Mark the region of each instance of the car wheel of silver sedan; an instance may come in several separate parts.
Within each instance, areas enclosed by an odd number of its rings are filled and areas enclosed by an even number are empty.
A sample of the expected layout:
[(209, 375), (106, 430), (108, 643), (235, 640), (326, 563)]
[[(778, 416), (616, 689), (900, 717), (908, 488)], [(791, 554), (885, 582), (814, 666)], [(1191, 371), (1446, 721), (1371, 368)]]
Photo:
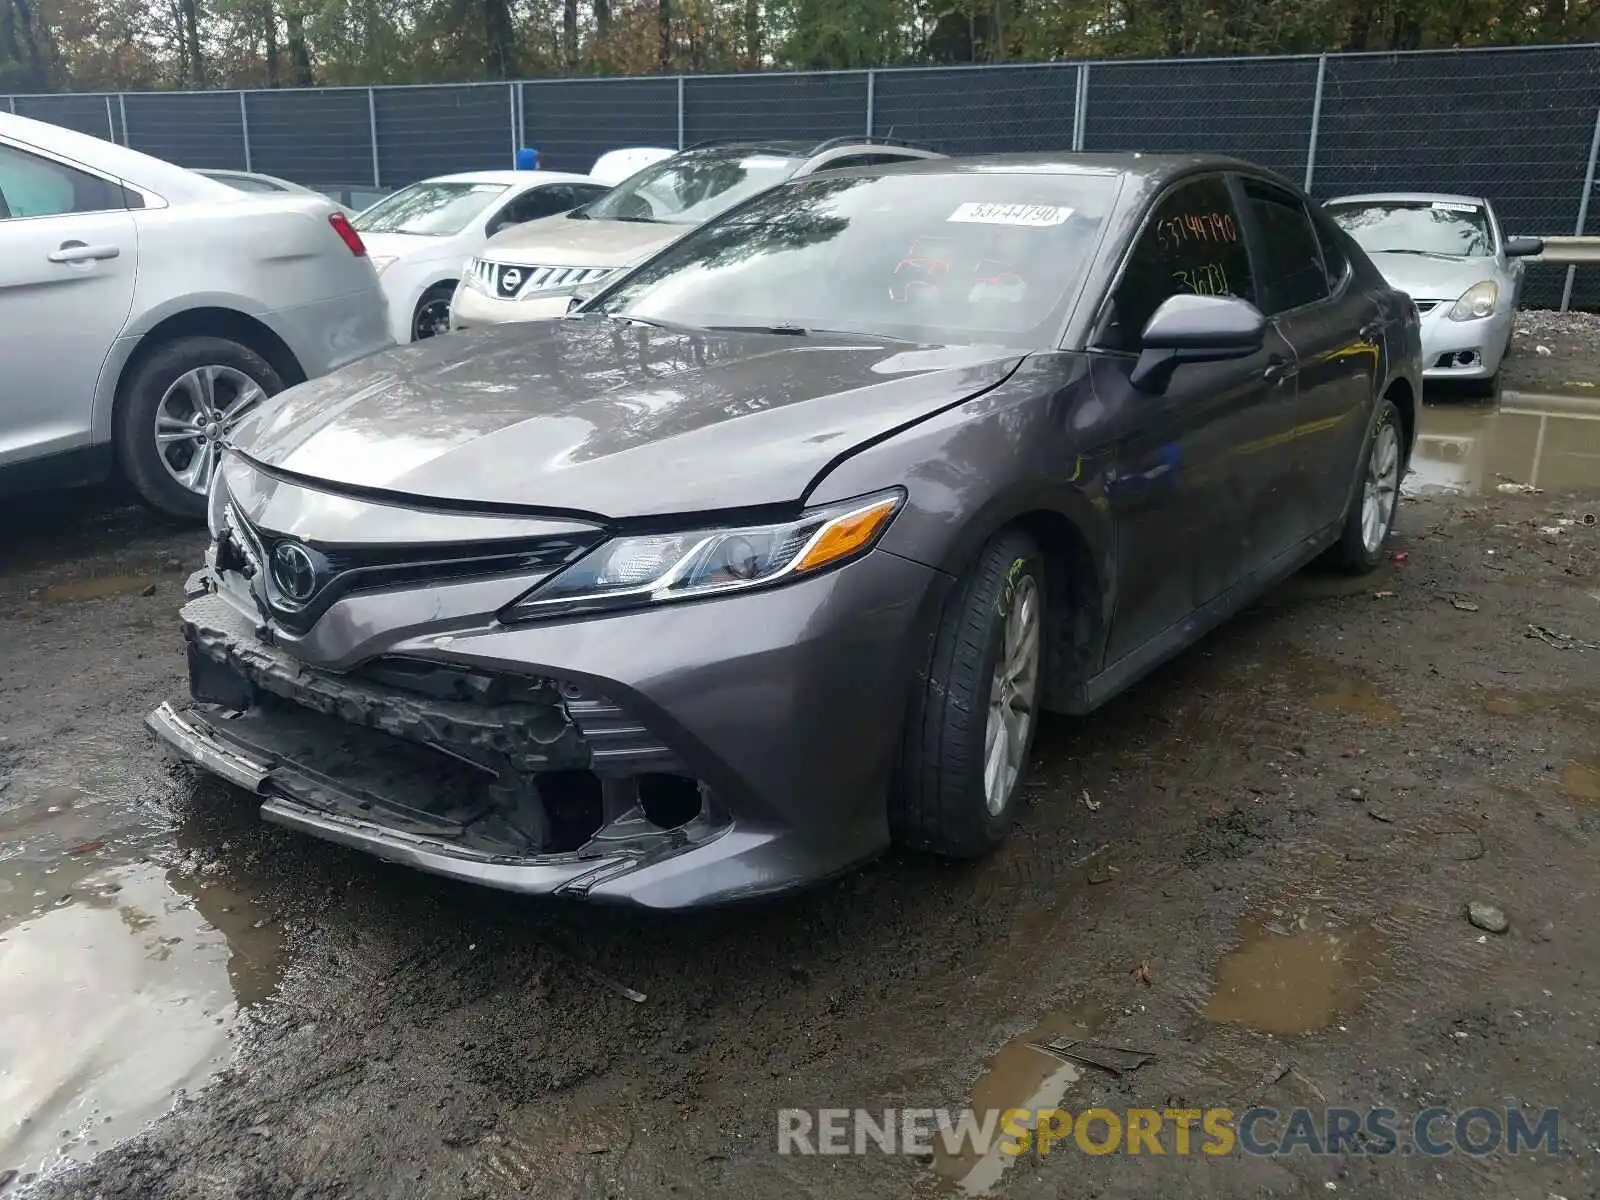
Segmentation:
[(913, 699), (905, 733), (900, 771), (890, 810), (891, 829), (900, 843), (954, 857), (975, 858), (1002, 841), (1012, 823), (1017, 795), (1024, 779), (1041, 708), (1048, 617), (1045, 575), (1037, 544), (1027, 534), (1011, 529), (994, 538), (953, 593), (942, 614), (926, 676)]
[(260, 355), (233, 340), (193, 336), (172, 341), (144, 357), (127, 380), (117, 406), (117, 452), (124, 473), (147, 502), (171, 515), (192, 518), (204, 516), (207, 496), (226, 441), (242, 420), (284, 386), (281, 377)]
[(1381, 561), (1397, 515), (1405, 456), (1402, 447), (1403, 424), (1397, 406), (1386, 398), (1380, 401), (1373, 432), (1367, 447), (1356, 492), (1347, 515), (1340, 539), (1333, 549), (1333, 556), (1339, 566), (1350, 573), (1360, 574), (1373, 570)]

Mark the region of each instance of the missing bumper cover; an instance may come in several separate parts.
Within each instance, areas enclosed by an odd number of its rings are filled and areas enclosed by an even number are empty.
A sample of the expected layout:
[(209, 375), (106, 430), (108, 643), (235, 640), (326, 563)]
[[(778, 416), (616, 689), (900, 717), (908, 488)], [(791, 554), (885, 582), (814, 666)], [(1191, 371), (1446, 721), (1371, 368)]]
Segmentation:
[(699, 783), (687, 775), (674, 754), (621, 708), (572, 684), (549, 679), (491, 674), (414, 659), (382, 659), (351, 675), (315, 670), (259, 640), (224, 599), (207, 595), (184, 610), (193, 707), (180, 711), (164, 704), (148, 723), (177, 755), (270, 798), (263, 814), (311, 829), (320, 820), (340, 823), (338, 841), (351, 842), (357, 827), (376, 828), (453, 853), (495, 861), (580, 861), (623, 852), (642, 857), (681, 852), (727, 829)]

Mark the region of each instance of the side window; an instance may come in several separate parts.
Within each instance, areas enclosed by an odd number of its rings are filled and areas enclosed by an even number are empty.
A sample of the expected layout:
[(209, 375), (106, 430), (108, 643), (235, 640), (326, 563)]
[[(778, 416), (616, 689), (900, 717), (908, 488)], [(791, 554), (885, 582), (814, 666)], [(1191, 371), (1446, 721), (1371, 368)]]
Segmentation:
[(1260, 265), (1264, 312), (1270, 315), (1326, 299), (1330, 293), (1329, 278), (1319, 241), (1306, 208), (1294, 195), (1263, 181), (1246, 178), (1242, 182), (1247, 212), (1258, 232), (1265, 261)]
[(1332, 221), (1324, 216), (1321, 220), (1313, 218), (1320, 247), (1330, 294), (1338, 291), (1351, 271), (1351, 265), (1344, 248), (1341, 244), (1337, 228)]
[(575, 184), (570, 187), (578, 205), (588, 204), (606, 195), (611, 189), (602, 185), (594, 184)]
[(830, 161), (821, 169), (829, 170), (890, 164), (917, 160), (920, 156), (905, 155), (890, 153), (865, 153), (852, 155)]
[(496, 230), (560, 213), (575, 207), (580, 202), (574, 197), (572, 188), (562, 185), (553, 185), (532, 189), (515, 198), (503, 208), (493, 223)]
[(121, 188), (84, 172), (0, 143), (0, 219), (64, 215), (124, 209), (126, 205)]
[(1255, 288), (1249, 259), (1230, 191), (1222, 177), (1206, 177), (1178, 187), (1157, 205), (1129, 256), (1121, 279), (1112, 294), (1110, 309), (1097, 342), (1102, 348), (1133, 352), (1140, 347), (1143, 328), (1160, 305), (1175, 294), (1228, 295), (1254, 302)]

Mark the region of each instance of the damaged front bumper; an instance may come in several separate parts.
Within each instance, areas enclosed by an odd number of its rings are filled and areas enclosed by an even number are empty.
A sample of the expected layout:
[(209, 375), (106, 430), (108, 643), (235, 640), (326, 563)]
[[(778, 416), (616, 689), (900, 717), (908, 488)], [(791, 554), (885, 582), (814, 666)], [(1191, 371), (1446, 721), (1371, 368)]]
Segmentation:
[(340, 599), (301, 639), (275, 632), (220, 589), (214, 567), (197, 575), (182, 613), (192, 700), (157, 706), (146, 723), (167, 752), (255, 795), (266, 820), (422, 870), (501, 889), (675, 908), (720, 903), (783, 891), (839, 873), (879, 852), (888, 843), (884, 801), (897, 742), (913, 627), (934, 572), (881, 552), (824, 577), (767, 593), (575, 621), (505, 626), (488, 614), (451, 611), (455, 596), (476, 596), (472, 582), (427, 589), (431, 628), (394, 619), (415, 609), (417, 590), (359, 592)]

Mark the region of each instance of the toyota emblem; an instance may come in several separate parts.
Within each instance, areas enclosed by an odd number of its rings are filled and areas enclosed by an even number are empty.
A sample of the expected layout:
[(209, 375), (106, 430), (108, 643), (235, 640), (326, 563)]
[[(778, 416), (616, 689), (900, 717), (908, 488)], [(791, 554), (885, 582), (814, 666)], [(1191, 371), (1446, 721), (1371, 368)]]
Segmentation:
[(316, 563), (308, 549), (297, 542), (286, 541), (278, 544), (272, 551), (270, 572), (273, 583), (285, 598), (295, 604), (302, 604), (311, 598), (317, 589), (317, 570)]

